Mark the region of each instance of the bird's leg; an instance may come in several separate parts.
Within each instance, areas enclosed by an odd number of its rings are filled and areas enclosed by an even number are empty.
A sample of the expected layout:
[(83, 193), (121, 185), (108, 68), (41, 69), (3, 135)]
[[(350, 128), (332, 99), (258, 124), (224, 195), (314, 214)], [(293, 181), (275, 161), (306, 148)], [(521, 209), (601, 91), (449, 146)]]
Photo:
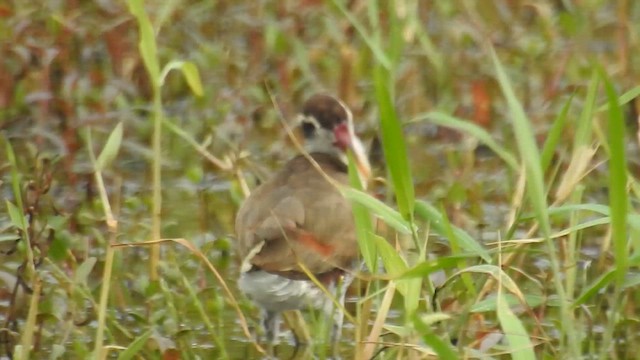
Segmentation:
[[(335, 354), (337, 350), (337, 346), (341, 336), (344, 317), (344, 312), (333, 303), (331, 307), (332, 311), (333, 322), (331, 332), (331, 345)], [(341, 276), (337, 281), (335, 285), (335, 296), (339, 304), (344, 305), (347, 289), (353, 279), (353, 275), (347, 274), (345, 276)]]
[(278, 327), (279, 313), (271, 311), (265, 310), (263, 308), (262, 320), (262, 324), (265, 331), (266, 342), (269, 344), (275, 344), (278, 333)]

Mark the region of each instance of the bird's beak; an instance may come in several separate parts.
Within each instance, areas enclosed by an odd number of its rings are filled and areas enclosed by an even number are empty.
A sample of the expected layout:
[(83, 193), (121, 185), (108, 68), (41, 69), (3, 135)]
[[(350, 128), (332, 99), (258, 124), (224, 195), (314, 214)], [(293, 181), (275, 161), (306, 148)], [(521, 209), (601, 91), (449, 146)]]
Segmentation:
[(344, 151), (350, 150), (352, 153), (361, 179), (366, 185), (371, 175), (371, 168), (364, 146), (359, 138), (355, 134), (352, 127), (345, 123), (339, 125), (333, 130), (336, 138), (336, 146), (340, 147)]

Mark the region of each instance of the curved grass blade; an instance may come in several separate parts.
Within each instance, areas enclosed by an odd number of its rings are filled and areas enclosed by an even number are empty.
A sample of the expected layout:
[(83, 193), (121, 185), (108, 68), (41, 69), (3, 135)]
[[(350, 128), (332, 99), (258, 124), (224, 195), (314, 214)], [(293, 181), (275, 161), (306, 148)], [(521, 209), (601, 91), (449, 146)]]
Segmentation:
[(431, 347), (433, 351), (437, 354), (439, 359), (450, 359), (452, 360), (459, 359), (458, 355), (451, 346), (445, 341), (441, 339), (431, 330), (430, 325), (425, 322), (421, 316), (415, 315), (413, 318), (413, 324), (416, 329), (420, 334), (423, 340), (427, 345)]
[[(445, 220), (442, 214), (434, 207), (424, 201), (418, 200), (415, 204), (415, 209), (416, 215), (426, 221), (429, 221), (433, 229), (439, 234), (446, 237), (449, 232), (448, 231), (445, 225)], [(451, 231), (455, 236), (457, 238), (449, 241), (455, 241), (467, 252), (475, 254), (488, 263), (492, 262), (491, 257), (486, 249), (465, 231), (451, 224)]]
[(386, 224), (392, 227), (397, 231), (403, 234), (412, 234), (414, 226), (409, 222), (403, 218), (401, 214), (381, 201), (370, 195), (361, 191), (352, 188), (344, 187), (342, 190), (344, 196), (349, 199), (367, 208), (374, 214), (381, 218)]
[(127, 3), (130, 11), (136, 18), (138, 24), (140, 36), (139, 47), (139, 51), (143, 59), (145, 65), (150, 75), (150, 81), (152, 82), (154, 89), (158, 87), (159, 83), (160, 67), (158, 61), (156, 44), (154, 30), (151, 22), (144, 8), (144, 0), (128, 0)]
[(149, 329), (136, 338), (127, 348), (127, 349), (120, 353), (117, 359), (120, 360), (129, 360), (134, 358), (142, 349), (151, 335), (152, 335), (153, 331), (152, 329)]
[(526, 189), (529, 200), (534, 210), (540, 228), (546, 243), (552, 270), (555, 289), (561, 305), (562, 336), (567, 338), (568, 345), (567, 356), (574, 358), (579, 357), (581, 352), (578, 339), (574, 329), (569, 328), (573, 318), (568, 306), (566, 292), (562, 280), (562, 272), (556, 247), (550, 238), (551, 228), (548, 214), (547, 193), (544, 181), (539, 150), (536, 144), (533, 130), (521, 104), (517, 98), (505, 71), (494, 49), (490, 46), (490, 52), (498, 81), (509, 108), (514, 132), (521, 159), (524, 164), (526, 173)]
[(567, 115), (573, 99), (573, 95), (571, 95), (563, 107), (561, 111), (555, 119), (551, 128), (547, 134), (547, 138), (544, 144), (541, 154), (541, 165), (543, 173), (545, 173), (551, 163), (554, 153), (563, 133), (564, 127), (567, 121)]
[(536, 358), (533, 350), (533, 346), (530, 337), (521, 321), (511, 310), (504, 294), (500, 291), (498, 294), (497, 303), (497, 313), (498, 319), (507, 339), (508, 345), (510, 352), (511, 358), (515, 360), (535, 360)]
[(574, 307), (578, 307), (587, 303), (591, 298), (599, 293), (601, 289), (609, 285), (615, 278), (616, 273), (614, 268), (602, 275), (590, 285), (584, 289), (582, 293), (575, 300), (572, 305)]
[(107, 140), (103, 149), (99, 155), (96, 161), (96, 171), (102, 171), (114, 160), (118, 153), (121, 145), (123, 134), (123, 126), (121, 121), (116, 126), (112, 131)]
[(436, 125), (451, 128), (465, 133), (475, 138), (488, 147), (510, 167), (514, 171), (518, 171), (519, 167), (518, 162), (513, 154), (495, 141), (492, 135), (483, 128), (471, 122), (440, 112), (431, 112), (422, 114), (409, 121), (410, 122), (424, 121), (426, 120)]
[(198, 69), (194, 63), (187, 61), (175, 60), (170, 62), (164, 67), (160, 76), (160, 86), (164, 85), (164, 82), (171, 70), (177, 69), (181, 71), (188, 85), (193, 93), (198, 96), (203, 96), (203, 88), (200, 77)]

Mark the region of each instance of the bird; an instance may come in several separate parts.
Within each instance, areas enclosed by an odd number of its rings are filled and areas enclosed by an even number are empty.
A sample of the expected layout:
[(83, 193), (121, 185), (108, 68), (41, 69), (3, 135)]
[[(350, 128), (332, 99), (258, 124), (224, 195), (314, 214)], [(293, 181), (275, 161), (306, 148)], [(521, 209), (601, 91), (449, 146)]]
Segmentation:
[(362, 142), (355, 133), (352, 112), (342, 101), (328, 94), (318, 93), (305, 100), (296, 122), (304, 140), (304, 151), (291, 159), (269, 179), (255, 188), (241, 205), (237, 213), (235, 224), (236, 237), (235, 248), (241, 262), (238, 287), (261, 311), (261, 322), (267, 342), (272, 345), (276, 343), (281, 313), (287, 310), (319, 309), (333, 320), (330, 341), (335, 345), (340, 337), (344, 314), (336, 308), (331, 298), (314, 283), (309, 272), (341, 303), (359, 265), (359, 252), (351, 202), (343, 196), (338, 185), (349, 185), (347, 152), (351, 152), (361, 180), (365, 183), (372, 171)]

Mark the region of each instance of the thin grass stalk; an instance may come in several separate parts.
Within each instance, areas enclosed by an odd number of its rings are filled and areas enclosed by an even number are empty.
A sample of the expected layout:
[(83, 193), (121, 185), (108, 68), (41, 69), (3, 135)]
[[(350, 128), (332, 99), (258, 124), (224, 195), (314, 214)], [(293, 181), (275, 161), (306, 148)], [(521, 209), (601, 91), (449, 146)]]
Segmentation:
[(204, 307), (202, 303), (198, 298), (196, 291), (190, 283), (186, 276), (182, 276), (183, 283), (186, 288), (191, 299), (202, 319), (213, 341), (221, 352), (220, 357), (224, 359), (228, 359), (229, 357), (226, 351), (224, 344), (216, 333), (215, 328)]
[[(152, 168), (153, 176), (152, 187), (153, 191), (152, 206), (152, 228), (151, 239), (161, 239), (161, 211), (162, 207), (161, 180), (161, 168), (162, 154), (161, 143), (163, 116), (161, 93), (160, 88), (154, 86), (154, 103), (153, 111), (154, 115), (153, 146), (153, 163)], [(151, 245), (150, 254), (149, 272), (151, 281), (158, 281), (158, 266), (160, 258), (160, 248), (158, 244)]]
[[(139, 37), (138, 48), (149, 77), (153, 93), (153, 128), (152, 149), (153, 153), (152, 166), (152, 230), (151, 235), (152, 239), (161, 239), (161, 233), (161, 142), (163, 115), (161, 92), (161, 75), (154, 30), (150, 20), (144, 8), (144, 0), (127, 0), (129, 11), (136, 17), (139, 33)], [(153, 245), (151, 249), (149, 267), (149, 274), (151, 282), (158, 279), (158, 268), (160, 249), (158, 245)]]
[(102, 280), (102, 284), (98, 309), (98, 325), (97, 325), (93, 358), (101, 360), (105, 358), (107, 354), (103, 352), (104, 335), (106, 326), (106, 316), (111, 280), (113, 267), (114, 253), (114, 249), (110, 245), (112, 241), (115, 241), (115, 232), (109, 239), (109, 245), (106, 250), (105, 262)]
[(553, 158), (557, 146), (560, 141), (563, 134), (563, 130), (568, 118), (567, 116), (573, 100), (573, 94), (565, 103), (562, 109), (555, 119), (550, 129), (547, 134), (547, 138), (541, 152), (541, 165), (543, 173), (546, 173)]
[[(569, 233), (566, 253), (566, 263), (569, 265), (566, 270), (565, 286), (568, 300), (572, 302), (575, 296), (576, 283), (577, 265), (579, 258), (579, 246), (578, 239), (580, 232), (576, 231)], [(583, 191), (584, 193), (584, 186), (578, 184), (578, 186), (571, 196), (571, 202), (574, 204), (579, 204), (582, 199)], [(580, 218), (579, 211), (574, 211), (571, 213), (570, 224), (569, 222), (570, 227), (574, 227), (578, 225)]]
[(26, 262), (25, 273), (25, 278), (28, 281), (36, 281), (37, 275), (35, 268), (33, 249), (32, 249), (28, 226), (24, 212), (24, 202), (22, 197), (22, 193), (20, 185), (20, 177), (16, 157), (10, 142), (6, 137), (4, 137), (6, 153), (11, 167), (11, 183), (16, 205), (21, 215), (19, 218), (20, 224), (19, 224), (21, 232), (20, 236), (25, 245)]
[(573, 315), (566, 294), (562, 280), (562, 270), (555, 245), (550, 236), (551, 232), (546, 197), (545, 185), (543, 180), (539, 148), (535, 145), (533, 130), (521, 104), (518, 100), (502, 65), (493, 47), (489, 47), (498, 81), (509, 107), (517, 143), (525, 168), (527, 179), (527, 191), (545, 241), (553, 273), (553, 281), (560, 305), (563, 335), (562, 339), (566, 338), (568, 345), (568, 357), (577, 358), (581, 356), (579, 344), (573, 328), (569, 328), (573, 322)]
[(377, 315), (371, 330), (367, 338), (362, 354), (362, 358), (367, 359), (372, 358), (376, 345), (380, 338), (385, 321), (389, 312), (396, 288), (396, 281), (390, 281), (388, 285), (380, 305), (377, 312)]
[[(21, 233), (21, 239), (24, 243), (26, 260), (24, 278), (27, 283), (31, 283), (32, 292), (27, 321), (23, 330), (20, 343), (20, 359), (28, 359), (30, 354), (33, 343), (33, 335), (36, 330), (36, 316), (38, 312), (38, 302), (40, 297), (41, 281), (39, 276), (35, 269), (34, 257), (28, 226), (24, 212), (24, 203), (20, 186), (20, 177), (18, 171), (18, 167), (14, 151), (9, 141), (5, 136), (5, 147), (8, 159), (11, 166), (11, 175), (12, 189), (16, 204), (19, 224), (13, 225), (19, 225)], [(11, 206), (9, 201), (7, 201), (7, 206)]]
[[(441, 212), (443, 221), (442, 225), (445, 231), (445, 233), (451, 247), (451, 251), (453, 255), (461, 254), (463, 251), (454, 232), (445, 210), (442, 205)], [(474, 297), (477, 296), (477, 291), (475, 288), (472, 277), (468, 274), (464, 273), (461, 277), (464, 285), (470, 297)], [(466, 268), (470, 266), (465, 258), (461, 258), (459, 261), (459, 268)]]
[(245, 316), (244, 316), (233, 293), (222, 276), (208, 258), (191, 243), (185, 239), (179, 238), (173, 239), (164, 239), (154, 240), (136, 243), (122, 243), (114, 244), (113, 247), (116, 248), (137, 247), (158, 245), (163, 243), (172, 242), (177, 243), (187, 248), (190, 252), (198, 257), (201, 261), (205, 263), (208, 268), (212, 272), (228, 298), (229, 303), (234, 309), (238, 317), (238, 323), (248, 341), (252, 343), (257, 351), (264, 355), (266, 353), (250, 333)]
[(600, 66), (599, 71), (604, 83), (605, 90), (609, 104), (608, 121), (608, 135), (607, 140), (609, 147), (609, 194), (611, 217), (611, 236), (614, 248), (615, 264), (615, 282), (614, 293), (611, 303), (610, 313), (601, 347), (600, 358), (605, 359), (612, 357), (611, 349), (613, 334), (619, 319), (619, 313), (623, 310), (622, 297), (623, 287), (629, 264), (628, 253), (627, 213), (628, 209), (627, 176), (625, 148), (625, 123), (615, 90), (604, 70)]
[[(103, 352), (103, 346), (106, 323), (106, 311), (108, 303), (112, 273), (114, 256), (114, 250), (112, 246), (116, 242), (117, 226), (117, 222), (114, 218), (103, 179), (101, 169), (97, 161), (93, 152), (93, 146), (91, 138), (91, 132), (87, 130), (87, 141), (90, 158), (94, 166), (94, 177), (103, 208), (109, 236), (106, 248), (105, 263), (103, 273), (102, 284), (98, 309), (98, 324), (96, 330), (95, 344), (93, 355), (93, 359), (105, 359), (107, 354)], [(107, 151), (109, 140), (103, 152)], [(116, 147), (120, 147), (118, 143)], [(101, 154), (100, 158), (104, 157)]]
[(20, 345), (22, 349), (20, 359), (25, 360), (30, 359), (30, 355), (33, 344), (33, 335), (36, 331), (36, 323), (39, 306), (42, 284), (41, 280), (38, 278), (34, 278), (32, 285), (32, 291), (28, 314), (26, 322), (24, 326)]

